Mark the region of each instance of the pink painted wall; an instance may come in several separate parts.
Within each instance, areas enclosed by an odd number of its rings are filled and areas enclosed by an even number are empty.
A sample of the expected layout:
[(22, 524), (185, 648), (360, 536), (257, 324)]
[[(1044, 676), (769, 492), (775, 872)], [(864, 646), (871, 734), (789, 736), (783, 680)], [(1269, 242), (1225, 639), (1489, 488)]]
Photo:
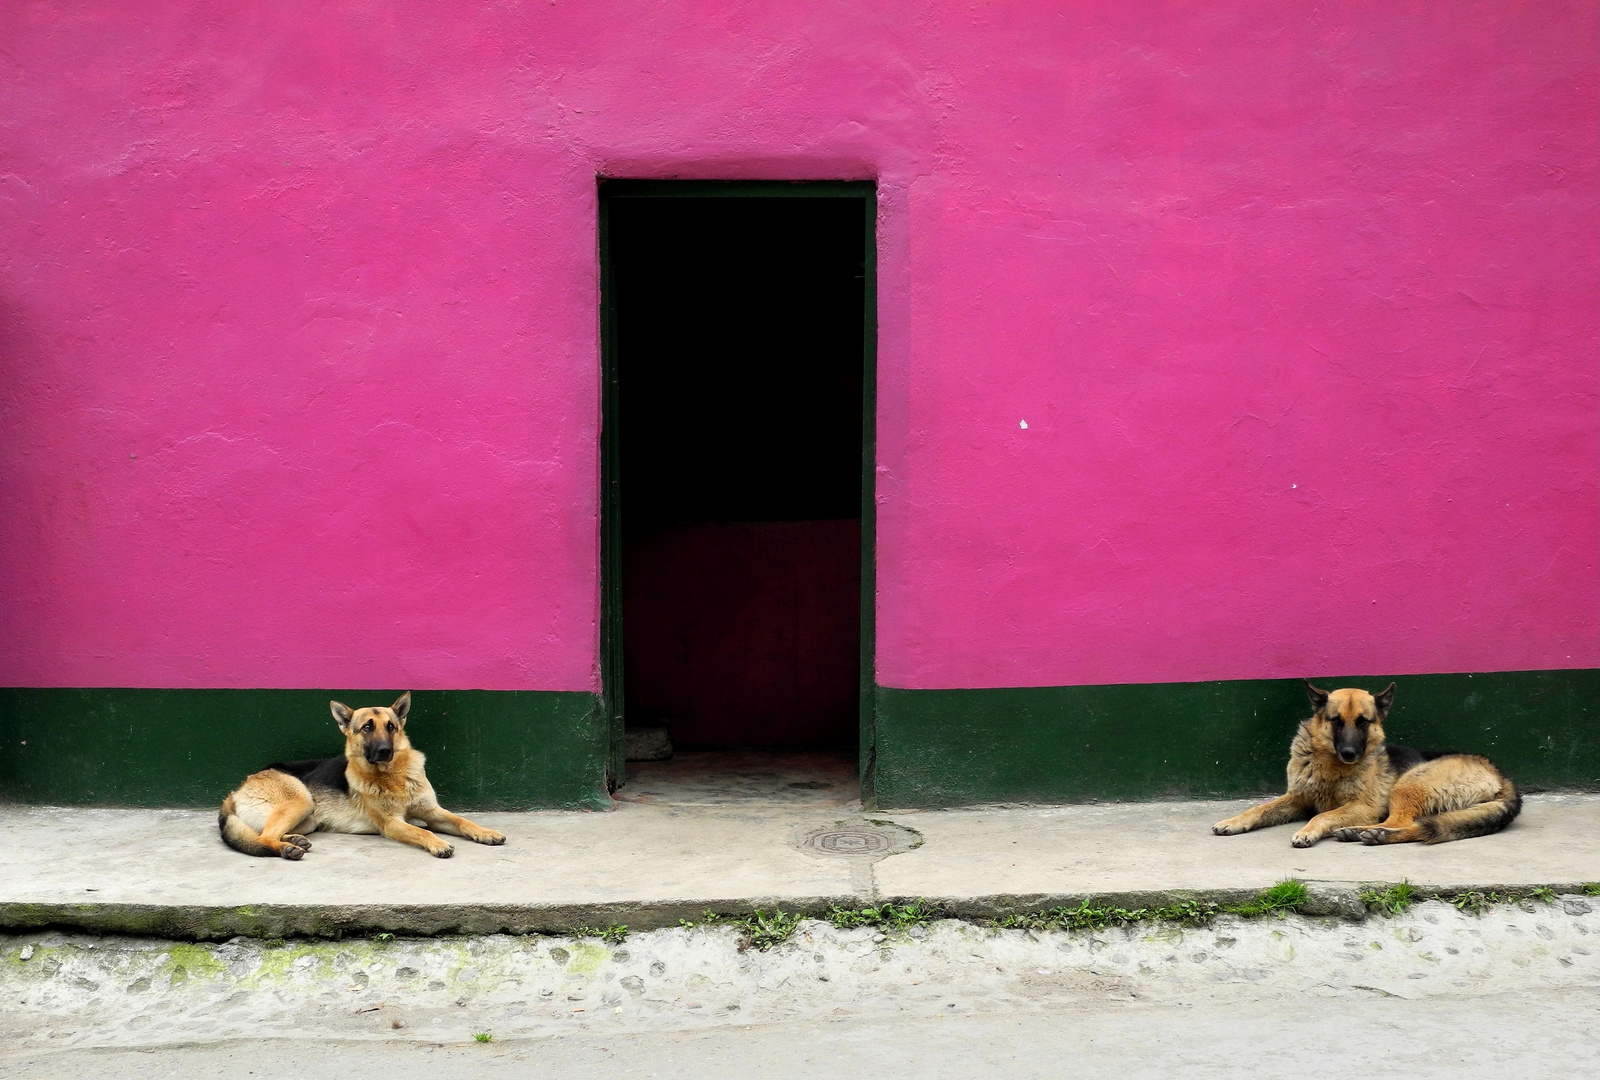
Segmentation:
[(1131, 4), (745, 3), (99, 3), (0, 6), (0, 683), (14, 685), (483, 687), (575, 690), (597, 687), (595, 175), (877, 179), (880, 185), (879, 681), (913, 688), (1593, 666), (1600, 663), (1600, 88), (1600, 21), (1593, 1)]

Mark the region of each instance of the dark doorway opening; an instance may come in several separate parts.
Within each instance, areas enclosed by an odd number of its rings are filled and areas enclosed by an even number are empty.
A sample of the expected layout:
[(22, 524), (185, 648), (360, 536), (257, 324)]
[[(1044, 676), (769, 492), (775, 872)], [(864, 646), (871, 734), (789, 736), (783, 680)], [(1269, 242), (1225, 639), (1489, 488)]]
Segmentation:
[(870, 586), (871, 515), (862, 495), (871, 460), (872, 188), (870, 184), (684, 184), (613, 181), (602, 185), (602, 255), (607, 367), (607, 620), (606, 679), (611, 710), (631, 727), (665, 723), (679, 749), (857, 749), (871, 631)]

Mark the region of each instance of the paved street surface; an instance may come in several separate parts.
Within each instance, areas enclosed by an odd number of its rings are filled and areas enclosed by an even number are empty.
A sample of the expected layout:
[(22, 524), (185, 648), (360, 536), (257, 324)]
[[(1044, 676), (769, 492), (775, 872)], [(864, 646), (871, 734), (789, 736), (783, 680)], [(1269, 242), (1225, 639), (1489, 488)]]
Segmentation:
[(1279, 1004), (1219, 998), (1198, 1005), (1137, 1007), (1089, 1003), (1036, 1013), (866, 1021), (848, 1018), (654, 1034), (577, 1035), (483, 1045), (421, 1046), (393, 1042), (251, 1041), (148, 1052), (74, 1052), (8, 1061), (5, 1074), (16, 1080), (107, 1078), (242, 1080), (249, 1077), (336, 1077), (345, 1080), (478, 1080), (483, 1077), (629, 1080), (750, 1077), (792, 1080), (879, 1075), (921, 1080), (1022, 1078), (1192, 1080), (1298, 1080), (1317, 1075), (1508, 1080), (1593, 1076), (1600, 1051), (1592, 1034), (1596, 1008), (1555, 997), (1497, 1002), (1395, 1002), (1352, 998)]
[[(614, 813), (472, 813), (510, 837), (502, 848), (457, 841), (448, 861), (376, 836), (314, 834), (312, 852), (301, 862), (244, 857), (220, 844), (213, 811), (0, 807), (0, 926), (51, 925), (213, 938), (342, 932), (549, 931), (585, 925), (670, 926), (709, 907), (727, 911), (776, 906), (817, 912), (889, 898), (928, 898), (971, 916), (1069, 902), (1090, 895), (1140, 902), (1183, 890), (1222, 899), (1246, 895), (1290, 876), (1348, 899), (1357, 883), (1409, 881), (1422, 888), (1576, 884), (1600, 878), (1600, 795), (1533, 795), (1519, 821), (1502, 834), (1434, 847), (1407, 844), (1377, 849), (1326, 841), (1310, 849), (1293, 849), (1288, 826), (1229, 838), (1212, 836), (1210, 824), (1249, 805), (1249, 800), (1087, 805), (861, 814), (850, 762), (821, 755), (689, 755), (668, 763), (633, 766)], [(807, 847), (806, 838), (828, 828), (880, 830), (884, 821), (903, 843), (883, 850)]]
[(891, 934), (805, 921), (788, 941), (769, 950), (740, 949), (737, 932), (723, 926), (638, 932), (622, 942), (535, 936), (279, 943), (243, 940), (207, 945), (49, 933), (0, 938), (0, 1074), (12, 1080), (46, 1077), (428, 1077), (808, 1077), (886, 1072), (909, 1077), (1302, 1077), (1308, 1074), (1472, 1078), (1594, 1076), (1600, 1050), (1600, 899), (1570, 895), (1467, 914), (1435, 900), (1394, 918), (1223, 917), (1202, 928), (1156, 925), (1074, 932), (1001, 931), (950, 919)]

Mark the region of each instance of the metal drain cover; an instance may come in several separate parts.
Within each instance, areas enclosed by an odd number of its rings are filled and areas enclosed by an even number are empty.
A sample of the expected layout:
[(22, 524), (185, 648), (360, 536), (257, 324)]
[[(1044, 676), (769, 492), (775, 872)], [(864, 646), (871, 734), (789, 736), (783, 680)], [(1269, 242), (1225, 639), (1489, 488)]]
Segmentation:
[(831, 825), (811, 828), (800, 832), (791, 842), (798, 848), (812, 854), (848, 858), (877, 859), (913, 849), (922, 843), (922, 836), (914, 830), (888, 822), (842, 822)]

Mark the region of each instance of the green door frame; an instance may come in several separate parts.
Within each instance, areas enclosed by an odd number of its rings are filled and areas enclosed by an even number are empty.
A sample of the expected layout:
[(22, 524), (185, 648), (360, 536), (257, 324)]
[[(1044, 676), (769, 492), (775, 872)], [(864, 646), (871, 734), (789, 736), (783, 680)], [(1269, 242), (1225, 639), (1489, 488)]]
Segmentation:
[(608, 783), (613, 789), (625, 782), (625, 743), (623, 659), (620, 444), (618, 438), (619, 392), (614, 294), (609, 244), (609, 212), (615, 199), (684, 197), (841, 198), (861, 200), (864, 211), (863, 430), (862, 454), (859, 754), (863, 805), (872, 806), (875, 769), (875, 435), (877, 331), (876, 286), (876, 184), (872, 181), (731, 181), (599, 179), (598, 223), (602, 392), (600, 525), (601, 529), (601, 704), (609, 723)]

